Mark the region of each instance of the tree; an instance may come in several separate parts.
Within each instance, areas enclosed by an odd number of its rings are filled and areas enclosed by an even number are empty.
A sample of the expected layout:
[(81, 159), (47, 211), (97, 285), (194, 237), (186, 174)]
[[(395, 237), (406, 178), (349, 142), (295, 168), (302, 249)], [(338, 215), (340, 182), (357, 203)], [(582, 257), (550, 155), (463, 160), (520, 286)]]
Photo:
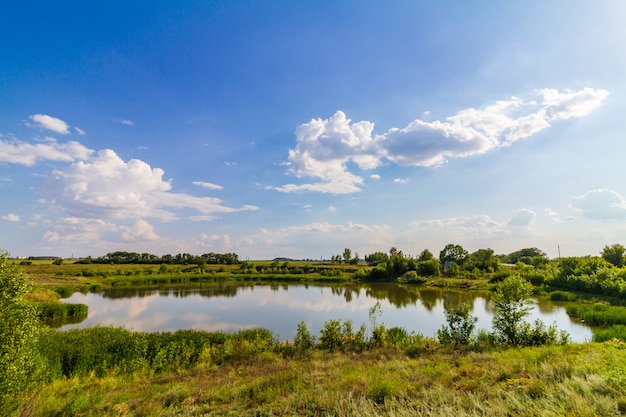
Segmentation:
[(497, 270), (499, 266), (499, 259), (494, 256), (494, 251), (491, 249), (479, 249), (478, 251), (474, 252), (467, 257), (466, 261), (466, 265), (467, 269), (471, 269), (476, 268), (480, 270), (485, 271), (492, 272)]
[(439, 341), (444, 344), (455, 343), (453, 344), (468, 345), (472, 340), (472, 334), (478, 318), (470, 315), (471, 306), (468, 302), (460, 305), (450, 307), (445, 310), (446, 319), (448, 326), (442, 326), (437, 333)]
[(623, 245), (619, 244), (614, 244), (608, 247), (608, 245), (604, 247), (601, 253), (603, 259), (617, 267), (621, 267), (624, 266), (624, 256), (626, 249)]
[(526, 264), (531, 264), (535, 258), (543, 258), (547, 260), (547, 254), (539, 249), (534, 247), (530, 248), (524, 248), (520, 250), (516, 251), (504, 256), (501, 256), (501, 260), (503, 263), (516, 264), (519, 262), (522, 262)]
[(519, 345), (523, 342), (522, 338), (524, 329), (524, 319), (529, 315), (532, 308), (530, 297), (532, 294), (532, 285), (523, 278), (518, 275), (511, 275), (499, 284), (493, 299), (493, 319), (492, 321), (493, 329), (497, 337), (504, 343), (512, 345)]
[(460, 266), (464, 263), (469, 253), (460, 245), (448, 244), (441, 250), (439, 255), (439, 259), (442, 264), (450, 263), (454, 262), (456, 264)]
[(9, 414), (16, 409), (18, 405), (15, 400), (20, 391), (26, 388), (32, 377), (36, 361), (34, 348), (39, 332), (39, 323), (34, 307), (24, 302), (23, 297), (29, 288), (26, 280), (14, 265), (9, 265), (7, 261), (8, 255), (0, 251), (0, 408)]
[(343, 259), (346, 264), (350, 263), (351, 259), (352, 259), (351, 254), (351, 249), (347, 248), (345, 248), (343, 254)]
[(389, 257), (386, 253), (382, 252), (376, 252), (365, 256), (365, 260), (369, 265), (376, 266), (376, 265), (385, 263), (388, 261)]
[(420, 254), (417, 259), (418, 262), (430, 261), (430, 260), (434, 259), (434, 256), (430, 250), (426, 249), (424, 249)]

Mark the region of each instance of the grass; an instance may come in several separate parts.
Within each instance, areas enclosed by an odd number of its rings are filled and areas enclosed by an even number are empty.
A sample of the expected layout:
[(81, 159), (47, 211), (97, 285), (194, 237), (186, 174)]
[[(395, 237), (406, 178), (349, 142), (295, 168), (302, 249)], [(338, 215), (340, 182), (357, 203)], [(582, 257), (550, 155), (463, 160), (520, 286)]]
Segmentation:
[(578, 303), (567, 306), (567, 314), (585, 321), (585, 323), (591, 326), (598, 326), (603, 327), (617, 325), (626, 325), (626, 307), (622, 306), (616, 306), (603, 302), (587, 303)]
[(619, 415), (626, 407), (626, 344), (614, 341), (608, 343), (467, 352), (461, 352), (442, 347), (415, 357), (409, 357), (400, 349), (385, 347), (359, 353), (332, 353), (316, 350), (286, 358), (275, 352), (264, 352), (218, 365), (212, 362), (200, 362), (190, 369), (158, 374), (139, 372), (128, 375), (110, 374), (99, 378), (92, 374), (55, 380), (31, 393), (24, 407), (33, 416), (190, 416), (203, 415), (226, 416), (489, 416), (515, 415), (536, 416), (574, 416)]

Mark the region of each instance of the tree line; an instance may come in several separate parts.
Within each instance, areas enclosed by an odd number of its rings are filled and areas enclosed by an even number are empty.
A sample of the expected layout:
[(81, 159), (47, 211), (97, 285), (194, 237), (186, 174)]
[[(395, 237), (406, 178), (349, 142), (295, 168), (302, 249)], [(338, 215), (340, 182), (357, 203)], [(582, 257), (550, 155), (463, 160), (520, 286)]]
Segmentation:
[(227, 264), (225, 265), (240, 264), (239, 257), (236, 253), (225, 253), (223, 254), (210, 252), (197, 256), (187, 253), (181, 253), (174, 255), (168, 254), (161, 256), (148, 253), (143, 253), (120, 251), (108, 253), (106, 255), (94, 258), (90, 256), (75, 262), (81, 264), (164, 264), (177, 265), (196, 264), (200, 265), (205, 264)]

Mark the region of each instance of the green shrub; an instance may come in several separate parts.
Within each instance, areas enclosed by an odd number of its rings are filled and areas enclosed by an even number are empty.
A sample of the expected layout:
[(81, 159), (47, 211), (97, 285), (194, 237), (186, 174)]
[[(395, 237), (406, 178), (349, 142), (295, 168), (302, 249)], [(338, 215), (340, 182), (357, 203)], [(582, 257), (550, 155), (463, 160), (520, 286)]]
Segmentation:
[(442, 326), (437, 333), (440, 343), (445, 344), (453, 344), (466, 345), (472, 343), (472, 334), (478, 318), (470, 315), (471, 306), (468, 302), (457, 306), (452, 306), (445, 310), (445, 315), (448, 326)]
[(294, 344), (296, 348), (300, 351), (305, 351), (313, 347), (315, 343), (315, 339), (311, 334), (305, 322), (303, 321), (298, 324), (297, 329), (296, 335), (294, 339)]
[(17, 399), (20, 392), (32, 382), (37, 366), (37, 355), (33, 348), (36, 343), (40, 330), (35, 309), (32, 305), (24, 302), (23, 297), (28, 290), (28, 284), (22, 273), (13, 265), (9, 265), (7, 261), (8, 255), (0, 251), (0, 408), (6, 415), (10, 415), (19, 405)]
[(563, 291), (554, 291), (550, 293), (550, 299), (553, 301), (574, 301), (578, 299), (578, 295), (569, 292)]

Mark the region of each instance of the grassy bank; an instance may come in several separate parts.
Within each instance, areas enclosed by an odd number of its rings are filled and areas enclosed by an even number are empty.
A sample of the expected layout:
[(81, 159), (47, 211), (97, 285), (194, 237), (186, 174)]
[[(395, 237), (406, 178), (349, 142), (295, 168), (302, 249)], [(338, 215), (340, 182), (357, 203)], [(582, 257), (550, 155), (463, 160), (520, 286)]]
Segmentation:
[(92, 373), (56, 379), (49, 384), (29, 393), (29, 399), (22, 410), (22, 415), (45, 416), (191, 416), (201, 415), (232, 416), (494, 416), (510, 415), (539, 416), (575, 416), (618, 415), (626, 410), (626, 346), (623, 342), (461, 352), (426, 341), (410, 353), (396, 347), (377, 348), (358, 353), (342, 353), (313, 350), (287, 357), (275, 351), (264, 351), (217, 364), (207, 355), (190, 369), (156, 374), (148, 371), (129, 374), (109, 374), (99, 377)]

